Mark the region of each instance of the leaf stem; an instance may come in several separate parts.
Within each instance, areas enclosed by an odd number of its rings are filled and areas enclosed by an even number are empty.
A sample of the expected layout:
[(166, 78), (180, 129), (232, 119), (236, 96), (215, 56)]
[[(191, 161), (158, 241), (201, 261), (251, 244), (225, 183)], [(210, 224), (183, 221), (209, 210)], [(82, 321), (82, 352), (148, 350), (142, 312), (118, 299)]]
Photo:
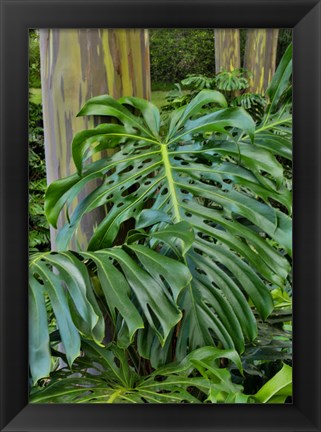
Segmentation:
[(174, 216), (174, 222), (179, 223), (182, 219), (179, 210), (178, 201), (172, 173), (172, 169), (169, 158), (168, 150), (166, 145), (162, 145), (161, 148), (161, 152), (163, 160), (165, 171), (165, 173), (167, 178), (170, 195), (173, 204)]
[(108, 403), (112, 403), (122, 394), (123, 390), (124, 389), (120, 389), (116, 391), (110, 396), (110, 397), (107, 402)]

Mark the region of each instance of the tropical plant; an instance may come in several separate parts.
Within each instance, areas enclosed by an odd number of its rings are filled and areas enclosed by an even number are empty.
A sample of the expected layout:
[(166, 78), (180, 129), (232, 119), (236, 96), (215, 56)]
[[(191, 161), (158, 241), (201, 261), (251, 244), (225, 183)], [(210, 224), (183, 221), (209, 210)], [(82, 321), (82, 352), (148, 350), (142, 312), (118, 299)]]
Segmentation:
[(66, 368), (53, 374), (50, 384), (46, 386), (46, 382), (34, 389), (31, 395), (31, 401), (39, 403), (47, 402), (54, 403), (104, 403), (180, 403), (221, 402), (228, 403), (246, 401), (246, 396), (241, 394), (242, 386), (232, 383), (231, 376), (227, 369), (220, 368), (220, 359), (232, 361), (242, 371), (240, 359), (237, 353), (231, 350), (222, 350), (212, 347), (205, 347), (194, 351), (179, 363), (169, 364), (158, 369), (146, 376), (142, 376), (139, 372), (139, 367), (129, 366), (130, 359), (127, 353), (114, 344), (110, 344), (106, 347), (102, 348), (90, 342), (83, 344), (84, 356), (77, 359), (71, 371)]
[[(185, 262), (192, 272), (193, 280), (181, 299), (180, 307), (185, 311), (182, 326), (184, 330), (178, 332), (176, 355), (181, 359), (189, 350), (212, 343), (217, 337), (225, 348), (237, 347), (241, 352), (244, 348), (244, 337), (252, 341), (256, 335), (256, 326), (254, 316), (242, 291), (248, 294), (264, 319), (273, 308), (271, 296), (262, 281), (241, 256), (254, 265), (259, 265), (262, 273), (269, 281), (282, 285), (290, 267), (284, 257), (267, 244), (252, 228), (240, 223), (238, 219), (245, 218), (286, 248), (290, 248), (290, 233), (285, 226), (278, 226), (278, 219), (290, 227), (285, 214), (231, 187), (230, 183), (250, 188), (265, 201), (271, 196), (284, 205), (291, 204), (283, 190), (270, 183), (265, 187), (266, 181), (259, 171), (264, 169), (282, 176), (282, 167), (262, 149), (256, 149), (255, 156), (256, 171), (254, 176), (244, 167), (222, 160), (220, 156), (228, 154), (237, 160), (240, 155), (233, 139), (222, 141), (221, 136), (227, 126), (237, 126), (253, 136), (255, 123), (242, 109), (224, 109), (193, 120), (189, 119), (206, 103), (215, 102), (226, 106), (225, 98), (217, 92), (203, 91), (186, 108), (172, 115), (166, 137), (159, 137), (159, 118), (157, 110), (147, 102), (134, 98), (125, 98), (118, 102), (110, 97), (100, 97), (89, 100), (80, 114), (114, 115), (124, 125), (104, 124), (92, 130), (78, 133), (73, 142), (73, 157), (79, 173), (54, 183), (47, 190), (46, 211), (49, 221), (55, 225), (60, 211), (64, 204), (69, 204), (89, 180), (99, 177), (106, 180), (79, 205), (57, 237), (57, 245), (60, 250), (66, 249), (83, 215), (101, 205), (108, 204), (109, 210), (108, 215), (97, 228), (89, 243), (88, 250), (97, 250), (113, 246), (118, 241), (121, 225), (132, 218), (137, 224), (140, 213), (145, 207), (152, 211), (144, 224), (156, 231), (156, 223), (162, 226), (170, 220), (174, 223), (185, 221), (192, 225), (196, 238), (192, 249), (185, 255)], [(127, 141), (115, 155), (87, 166), (83, 165), (90, 145), (99, 140), (98, 150), (111, 146), (115, 147), (115, 136)], [(216, 145), (202, 145), (199, 141), (190, 143), (191, 133), (195, 133), (219, 131), (220, 137)], [(143, 122), (126, 108), (125, 104), (141, 110), (144, 119), (148, 118), (151, 123)], [(246, 242), (249, 238), (256, 249), (268, 256), (267, 262), (258, 261), (259, 256)], [(243, 154), (253, 164), (249, 154), (253, 149), (245, 144)], [(236, 241), (235, 230), (244, 241)], [(150, 353), (141, 350), (144, 355), (150, 357)], [(232, 213), (238, 216), (231, 219)], [(217, 305), (214, 313), (213, 304)]]
[(181, 81), (182, 86), (190, 87), (195, 91), (199, 91), (205, 89), (213, 89), (215, 84), (215, 78), (207, 77), (203, 75), (188, 75), (185, 79)]
[(166, 101), (167, 103), (161, 107), (161, 113), (164, 114), (164, 112), (168, 111), (172, 111), (185, 105), (193, 98), (192, 93), (184, 91), (183, 91), (181, 86), (179, 83), (175, 83), (174, 88), (169, 91), (166, 95)]
[[(222, 360), (236, 366), (242, 374), (242, 367), (240, 358), (234, 350), (222, 350), (212, 347), (205, 347), (195, 350), (179, 363), (173, 363), (162, 367), (145, 376), (141, 375), (138, 365), (130, 365), (131, 358), (126, 352), (114, 344), (110, 344), (106, 347), (102, 348), (91, 342), (84, 342), (83, 347), (83, 356), (76, 360), (71, 370), (66, 367), (52, 374), (49, 384), (45, 379), (31, 391), (31, 403), (284, 403), (288, 397), (292, 397), (292, 368), (286, 364), (253, 395), (246, 394), (242, 385), (233, 383), (230, 371), (226, 368), (219, 367)], [(56, 353), (63, 357), (63, 353)]]
[[(100, 345), (105, 335), (105, 326), (104, 317), (95, 295), (101, 294), (105, 299), (110, 317), (117, 333), (115, 339), (120, 347), (127, 347), (131, 344), (136, 332), (147, 324), (163, 346), (173, 327), (180, 321), (182, 314), (176, 303), (181, 290), (187, 285), (191, 278), (189, 271), (183, 264), (139, 244), (132, 244), (92, 252), (83, 252), (76, 254), (67, 251), (58, 253), (53, 252), (34, 254), (30, 263), (29, 291), (30, 331), (30, 343), (29, 354), (31, 374), (34, 382), (41, 378), (49, 375), (52, 363), (50, 347), (50, 336), (47, 324), (48, 307), (44, 301), (48, 295), (51, 306), (48, 312), (54, 314), (69, 366), (80, 355), (81, 337), (94, 341)], [(177, 237), (187, 248), (193, 241), (192, 231), (186, 223), (182, 222), (153, 234), (153, 238), (172, 244)], [(145, 236), (142, 231), (139, 236)]]
[(256, 120), (260, 120), (264, 113), (267, 103), (266, 99), (262, 95), (248, 92), (245, 92), (240, 95), (235, 97), (231, 102), (231, 106), (240, 106), (247, 110), (252, 116)]
[(243, 69), (234, 69), (231, 71), (224, 70), (217, 74), (215, 78), (215, 83), (218, 90), (225, 91), (229, 91), (243, 90), (249, 87), (249, 84), (247, 76), (249, 72)]
[(283, 403), (288, 399), (286, 398), (292, 397), (292, 369), (288, 364), (283, 364), (282, 369), (276, 374), (260, 388), (258, 392), (253, 396), (256, 401), (262, 403), (267, 403), (272, 404), (279, 403)]
[[(30, 360), (33, 383), (48, 375), (52, 367), (52, 356), (57, 354), (52, 336), (48, 330), (46, 300), (48, 296), (69, 367), (63, 381), (79, 366), (81, 375), (89, 363), (96, 369), (94, 357), (84, 368), (80, 354), (90, 346), (100, 357), (116, 355), (115, 365), (128, 363), (127, 371), (134, 369), (133, 381), (126, 381), (124, 391), (108, 383), (109, 393), (101, 394), (101, 378), (88, 377), (88, 388), (98, 386), (98, 398), (121, 400), (124, 396), (134, 401), (148, 399), (132, 390), (152, 382), (153, 397), (157, 402), (163, 397), (159, 378), (163, 366), (176, 361), (170, 373), (177, 374), (175, 367), (193, 356), (198, 349), (226, 350), (246, 354), (251, 346), (258, 344), (257, 337), (274, 307), (271, 293), (273, 289), (288, 289), (291, 269), (291, 193), (284, 181), (282, 165), (278, 158), (291, 158), (290, 119), (283, 120), (286, 110), (278, 108), (288, 89), (289, 74), (279, 72), (272, 82), (269, 92), (270, 101), (261, 124), (257, 126), (249, 114), (243, 108), (229, 108), (223, 94), (213, 90), (203, 90), (187, 105), (173, 111), (163, 123), (158, 109), (148, 101), (133, 97), (126, 97), (116, 100), (108, 95), (89, 99), (78, 115), (103, 115), (107, 122), (76, 134), (72, 143), (72, 153), (77, 173), (51, 184), (46, 192), (45, 211), (49, 221), (55, 228), (60, 214), (64, 210), (68, 221), (58, 234), (56, 242), (58, 251), (32, 257), (30, 271)], [(217, 372), (210, 360), (210, 364), (194, 364), (185, 377), (185, 387), (163, 388), (165, 393), (173, 391), (181, 402), (198, 399), (188, 382), (190, 378), (205, 378), (210, 383), (215, 382), (218, 388), (194, 386), (203, 394), (200, 401), (236, 401), (234, 396), (242, 391), (230, 379), (229, 371)], [(108, 215), (97, 225), (86, 250), (67, 251), (83, 216), (101, 206), (105, 206)], [(70, 212), (70, 205), (90, 181), (99, 179), (101, 183)], [(231, 384), (229, 393), (219, 394), (222, 382)], [(287, 71), (290, 58), (287, 54), (280, 68)], [(211, 112), (202, 114), (203, 106), (215, 106)], [(87, 158), (100, 153), (99, 159), (89, 163)], [(106, 155), (105, 149), (116, 148), (116, 153)], [(175, 377), (169, 376), (163, 382), (172, 384)], [(56, 386), (58, 390), (63, 385), (58, 376)], [(79, 389), (78, 395), (93, 398)], [(120, 358), (115, 350), (123, 350)], [(158, 370), (149, 377), (152, 368)], [(105, 346), (106, 338), (112, 345)]]
[[(261, 148), (267, 149), (275, 155), (285, 168), (285, 172), (288, 178), (283, 180), (287, 188), (291, 190), (292, 132), (292, 83), (291, 79), (292, 73), (292, 45), (290, 45), (285, 52), (266, 93), (269, 99), (269, 102), (266, 108), (261, 122), (257, 125), (255, 137), (255, 143)], [(244, 140), (250, 143), (249, 136)]]
[[(248, 111), (255, 121), (260, 121), (264, 113), (265, 108), (267, 104), (266, 100), (262, 95), (248, 92), (249, 83), (248, 78), (252, 74), (244, 69), (236, 69), (231, 72), (223, 71), (212, 77), (207, 77), (203, 75), (188, 75), (188, 77), (180, 82), (175, 84), (175, 88), (167, 94), (166, 99), (168, 103), (162, 107), (162, 111), (171, 111), (187, 104), (196, 96), (198, 92), (204, 89), (213, 89), (221, 91), (226, 98), (229, 105), (233, 107), (242, 107)], [(189, 89), (188, 93), (182, 91), (182, 87)], [(211, 110), (214, 107), (210, 106)]]

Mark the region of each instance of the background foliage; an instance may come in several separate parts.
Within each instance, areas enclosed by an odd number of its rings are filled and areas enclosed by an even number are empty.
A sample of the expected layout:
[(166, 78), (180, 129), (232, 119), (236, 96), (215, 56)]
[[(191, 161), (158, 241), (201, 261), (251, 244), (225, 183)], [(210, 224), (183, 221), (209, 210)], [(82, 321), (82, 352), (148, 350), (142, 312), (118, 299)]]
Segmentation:
[[(151, 69), (152, 89), (156, 90), (161, 89), (167, 89), (175, 83), (181, 81), (190, 74), (197, 75), (213, 76), (215, 70), (214, 57), (215, 59), (214, 44), (214, 29), (149, 29), (150, 39)], [(292, 37), (292, 29), (280, 29), (279, 33), (277, 53), (277, 64), (278, 64), (287, 47), (291, 43)], [(244, 56), (246, 39), (246, 29), (241, 29), (240, 38), (241, 60)]]
[(32, 251), (40, 251), (49, 250), (50, 246), (49, 225), (44, 213), (44, 197), (47, 186), (46, 179), (46, 173), (43, 135), (42, 112), (42, 108), (40, 104), (35, 104), (30, 101), (29, 104), (29, 246)]
[(39, 34), (37, 30), (30, 30), (29, 33), (29, 88), (40, 88), (41, 86), (40, 69), (40, 65)]
[(210, 75), (214, 70), (214, 33), (213, 29), (192, 30), (190, 29), (150, 29), (150, 42), (151, 76), (152, 84), (154, 89), (159, 88), (161, 83), (171, 83), (180, 81), (189, 74), (201, 74)]

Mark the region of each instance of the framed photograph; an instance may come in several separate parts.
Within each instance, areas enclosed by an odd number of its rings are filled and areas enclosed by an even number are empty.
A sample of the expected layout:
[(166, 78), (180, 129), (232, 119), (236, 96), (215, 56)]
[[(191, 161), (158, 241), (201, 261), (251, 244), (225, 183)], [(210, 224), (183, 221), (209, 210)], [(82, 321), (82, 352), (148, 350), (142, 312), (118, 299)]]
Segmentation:
[(321, 3), (316, 0), (188, 1), (82, 0), (0, 0), (1, 8), (1, 330), (1, 431), (71, 430), (142, 431), (320, 431), (320, 198)]

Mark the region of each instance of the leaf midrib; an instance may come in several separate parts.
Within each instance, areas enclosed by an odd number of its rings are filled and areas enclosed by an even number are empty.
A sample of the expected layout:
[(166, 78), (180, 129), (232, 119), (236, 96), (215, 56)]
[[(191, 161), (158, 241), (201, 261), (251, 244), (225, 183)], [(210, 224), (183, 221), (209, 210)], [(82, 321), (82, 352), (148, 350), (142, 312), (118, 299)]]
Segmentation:
[(182, 221), (182, 219), (179, 211), (179, 207), (177, 195), (174, 181), (172, 172), (173, 168), (170, 163), (168, 149), (166, 145), (162, 145), (161, 148), (161, 153), (162, 155), (165, 172), (166, 178), (167, 178), (168, 186), (174, 211), (174, 222), (178, 223), (178, 222)]
[[(169, 188), (170, 197), (174, 211), (175, 218), (174, 223), (184, 220), (181, 216), (179, 209), (180, 204), (177, 196), (176, 187), (178, 183), (174, 181), (172, 172), (174, 168), (170, 163), (168, 147), (166, 145), (162, 145), (161, 149), (165, 171), (166, 176)], [(190, 281), (185, 289), (187, 289), (192, 303), (192, 309), (195, 315), (196, 321), (198, 327), (200, 332), (203, 332), (199, 322), (198, 317), (192, 284), (192, 281)], [(184, 255), (183, 260), (184, 264), (189, 268), (187, 261)], [(177, 337), (180, 330), (180, 326), (177, 326), (177, 333), (176, 335)]]

